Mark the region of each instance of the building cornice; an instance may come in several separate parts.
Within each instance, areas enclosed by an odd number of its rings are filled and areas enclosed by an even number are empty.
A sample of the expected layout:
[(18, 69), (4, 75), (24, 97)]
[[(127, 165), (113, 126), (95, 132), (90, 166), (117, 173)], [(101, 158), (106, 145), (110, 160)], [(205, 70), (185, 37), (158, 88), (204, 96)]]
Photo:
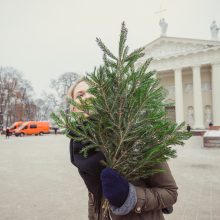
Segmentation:
[[(196, 66), (200, 66), (210, 64), (219, 64), (220, 62), (220, 47), (216, 50), (208, 50), (200, 51), (196, 53), (192, 53), (178, 56), (174, 56), (164, 59), (157, 60), (159, 59), (152, 60), (152, 61), (149, 67), (151, 69), (159, 71), (164, 71), (174, 69), (184, 68)], [(142, 59), (141, 64), (143, 61)]]

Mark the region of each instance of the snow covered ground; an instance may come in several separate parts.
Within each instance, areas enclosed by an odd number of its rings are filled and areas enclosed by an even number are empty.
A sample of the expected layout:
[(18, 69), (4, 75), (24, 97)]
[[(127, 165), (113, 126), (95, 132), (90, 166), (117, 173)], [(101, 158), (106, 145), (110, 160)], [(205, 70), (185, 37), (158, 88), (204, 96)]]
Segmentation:
[[(0, 136), (0, 220), (87, 220), (87, 191), (82, 181), (77, 172), (76, 168), (71, 165), (69, 158), (69, 139), (62, 135), (51, 135), (22, 137), (12, 137), (6, 140), (4, 136)], [(220, 149), (206, 149), (202, 147), (202, 138), (197, 136), (187, 141), (184, 147), (177, 146), (178, 157), (169, 162), (170, 166), (179, 188), (179, 193), (178, 200), (174, 208), (173, 214), (165, 216), (167, 220), (220, 220)]]

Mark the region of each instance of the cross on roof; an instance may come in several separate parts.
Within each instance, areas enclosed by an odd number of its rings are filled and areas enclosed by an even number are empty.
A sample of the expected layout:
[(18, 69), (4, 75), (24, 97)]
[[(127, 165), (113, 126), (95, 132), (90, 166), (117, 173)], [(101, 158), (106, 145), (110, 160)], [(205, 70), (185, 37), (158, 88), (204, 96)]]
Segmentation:
[(161, 14), (165, 12), (166, 11), (168, 10), (164, 8), (163, 10), (162, 8), (162, 4), (163, 0), (161, 0), (160, 3), (160, 9), (154, 13), (157, 14)]

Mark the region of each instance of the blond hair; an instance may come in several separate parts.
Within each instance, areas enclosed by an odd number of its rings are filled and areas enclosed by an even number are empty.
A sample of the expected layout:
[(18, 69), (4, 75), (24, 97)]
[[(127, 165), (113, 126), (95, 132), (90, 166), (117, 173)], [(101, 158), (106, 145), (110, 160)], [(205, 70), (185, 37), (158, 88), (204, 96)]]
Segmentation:
[[(67, 94), (67, 98), (72, 99), (74, 99), (74, 94), (76, 86), (81, 82), (85, 81), (85, 77), (82, 77), (76, 81), (69, 89)], [(74, 106), (70, 104), (70, 110), (73, 111), (74, 110)]]

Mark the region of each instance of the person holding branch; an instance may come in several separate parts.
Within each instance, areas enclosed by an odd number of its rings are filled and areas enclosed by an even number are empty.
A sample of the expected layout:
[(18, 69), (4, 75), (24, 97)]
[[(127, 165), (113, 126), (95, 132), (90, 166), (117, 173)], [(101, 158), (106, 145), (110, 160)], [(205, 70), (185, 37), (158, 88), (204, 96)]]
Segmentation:
[(70, 140), (70, 153), (71, 161), (77, 168), (86, 185), (89, 192), (89, 220), (134, 220), (138, 219), (155, 220), (164, 220), (163, 213), (171, 213), (173, 204), (177, 201), (177, 186), (167, 163), (167, 159), (176, 157), (176, 151), (170, 145), (183, 145), (185, 140), (191, 136), (187, 132), (183, 131), (184, 123), (178, 125), (167, 118), (164, 105), (165, 94), (164, 89), (159, 86), (159, 81), (154, 77), (155, 71), (146, 71), (151, 59), (138, 67), (134, 64), (144, 55), (144, 48), (139, 48), (128, 55), (128, 48), (125, 44), (127, 36), (127, 30), (124, 23), (122, 25), (119, 46), (119, 54), (118, 58), (105, 46), (101, 40), (97, 39), (98, 44), (104, 53), (104, 64), (73, 85), (69, 91), (69, 98), (71, 109), (69, 113), (63, 112), (59, 115), (53, 114), (54, 119), (59, 127), (66, 128), (66, 133)]

